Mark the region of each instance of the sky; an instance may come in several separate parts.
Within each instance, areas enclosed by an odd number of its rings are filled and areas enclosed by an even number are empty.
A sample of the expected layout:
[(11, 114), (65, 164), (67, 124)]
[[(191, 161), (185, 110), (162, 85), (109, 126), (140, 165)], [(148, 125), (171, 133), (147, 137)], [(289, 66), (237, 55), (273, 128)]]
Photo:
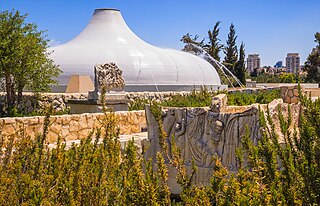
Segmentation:
[[(208, 29), (212, 30), (215, 23), (220, 20), (220, 35), (221, 43), (225, 44), (231, 22), (235, 25), (237, 37), (237, 44), (245, 43), (246, 54), (259, 53), (261, 60), (261, 65), (268, 65), (273, 66), (278, 61), (285, 61), (286, 54), (292, 52), (300, 53), (301, 65), (305, 62), (308, 55), (315, 46), (314, 34), (320, 31), (320, 0), (200, 0), (128, 0), (15, 0), (0, 0), (0, 11), (15, 9), (24, 14), (28, 13), (27, 22), (36, 23), (41, 30), (47, 30), (47, 38), (52, 40), (52, 44), (61, 44), (66, 43), (82, 31), (89, 21), (95, 8), (115, 8), (120, 9), (123, 16), (129, 27), (141, 38), (147, 42), (156, 46), (181, 50), (184, 44), (180, 40), (183, 35), (187, 33), (198, 35), (202, 38), (207, 37)], [(220, 56), (224, 56), (222, 51)]]

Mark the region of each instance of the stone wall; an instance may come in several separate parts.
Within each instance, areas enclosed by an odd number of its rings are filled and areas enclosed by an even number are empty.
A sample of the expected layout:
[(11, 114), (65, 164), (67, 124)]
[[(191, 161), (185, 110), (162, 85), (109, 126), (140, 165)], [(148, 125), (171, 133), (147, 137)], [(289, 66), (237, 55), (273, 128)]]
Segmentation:
[[(52, 143), (57, 141), (59, 135), (64, 141), (68, 141), (80, 139), (85, 138), (93, 128), (101, 128), (101, 121), (105, 114), (99, 113), (91, 114), (85, 113), (87, 114), (73, 115), (66, 115), (50, 116), (50, 122), (48, 136), (48, 143)], [(36, 116), (34, 117), (27, 117), (5, 118), (0, 118), (0, 124), (1, 134), (4, 139), (7, 139), (13, 136), (18, 132), (24, 132), (25, 135), (29, 135), (31, 137), (35, 137), (36, 134), (42, 133), (44, 125), (44, 116)], [(146, 120), (144, 111), (133, 111), (131, 112), (116, 112), (115, 115), (119, 118), (119, 122), (120, 134), (125, 134), (129, 135), (133, 133), (137, 133), (146, 130)]]
[[(288, 129), (292, 133), (298, 128), (299, 122), (299, 116), (301, 109), (301, 105), (284, 103), (282, 99), (276, 99), (268, 104), (255, 104), (247, 106), (227, 106), (227, 97), (224, 93), (213, 97), (210, 107), (186, 108), (162, 108), (161, 115), (162, 125), (159, 125), (152, 113), (150, 107), (146, 106), (146, 112), (148, 132), (148, 139), (144, 140), (142, 147), (147, 149), (145, 154), (145, 158), (155, 160), (157, 152), (161, 151), (159, 139), (159, 127), (162, 126), (167, 138), (165, 138), (168, 150), (168, 154), (165, 161), (169, 169), (169, 185), (172, 193), (181, 193), (181, 188), (176, 182), (176, 170), (170, 164), (169, 158), (172, 158), (172, 147), (173, 143), (178, 146), (181, 152), (181, 156), (188, 171), (191, 169), (193, 162), (197, 167), (197, 172), (194, 177), (194, 184), (206, 185), (210, 182), (210, 178), (213, 171), (214, 163), (212, 158), (215, 154), (220, 158), (223, 165), (229, 170), (233, 172), (237, 171), (238, 167), (236, 159), (236, 148), (241, 145), (241, 139), (244, 135), (248, 135), (255, 145), (261, 137), (260, 115), (260, 109), (266, 113), (268, 107), (274, 124), (276, 133), (278, 134), (280, 143), (284, 141), (280, 126), (279, 116), (279, 112), (286, 118), (291, 114), (291, 124)], [(289, 114), (288, 106), (291, 109)]]
[[(87, 99), (88, 94), (87, 93), (81, 94), (83, 93), (44, 93), (40, 94), (39, 99), (40, 97), (40, 101), (36, 101), (36, 99), (33, 94), (34, 93), (25, 92), (24, 94), (23, 92), (22, 105), (23, 110), (25, 114), (41, 109), (46, 104), (52, 104), (56, 112), (65, 111), (67, 108), (67, 101), (71, 99)], [(0, 113), (6, 109), (5, 106), (5, 99), (6, 97), (4, 92), (0, 93)]]
[[(284, 102), (287, 103), (298, 103), (299, 98), (299, 94), (298, 85), (294, 85), (296, 86), (284, 86), (280, 87), (280, 95)], [(304, 93), (304, 89), (305, 88), (301, 87), (302, 93)]]
[[(44, 93), (40, 94), (40, 101), (37, 102), (33, 94), (34, 93), (25, 92), (23, 95), (22, 103), (25, 113), (29, 113), (42, 108), (43, 105), (48, 104), (52, 104), (56, 112), (65, 111), (69, 108), (67, 104), (68, 100), (79, 100), (88, 98), (88, 93)], [(177, 94), (181, 94), (183, 95), (191, 92), (184, 91), (186, 92), (180, 92), (125, 92), (126, 97), (129, 101), (133, 101), (139, 99), (148, 99), (158, 101), (169, 98), (169, 97)], [(5, 93), (1, 92), (0, 95), (0, 110), (4, 110), (5, 102)]]

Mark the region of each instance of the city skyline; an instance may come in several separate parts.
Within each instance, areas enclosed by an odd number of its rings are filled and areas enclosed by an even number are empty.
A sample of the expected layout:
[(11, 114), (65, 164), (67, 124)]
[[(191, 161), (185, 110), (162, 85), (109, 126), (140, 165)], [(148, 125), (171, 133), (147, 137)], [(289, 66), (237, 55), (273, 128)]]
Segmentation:
[[(189, 33), (193, 35), (198, 35), (202, 38), (207, 36), (207, 31), (213, 28), (216, 21), (222, 21), (220, 35), (221, 43), (225, 44), (230, 24), (234, 23), (237, 36), (237, 45), (240, 46), (242, 40), (245, 44), (246, 55), (256, 53), (260, 55), (262, 66), (267, 65), (273, 66), (278, 61), (284, 61), (288, 53), (300, 53), (301, 65), (305, 63), (306, 58), (315, 46), (314, 35), (320, 29), (320, 2), (315, 0), (303, 1), (279, 1), (272, 0), (267, 2), (259, 1), (224, 1), (220, 0), (212, 1), (206, 0), (195, 3), (191, 1), (145, 1), (139, 0), (134, 2), (130, 1), (102, 1), (94, 0), (89, 2), (79, 1), (45, 1), (35, 0), (27, 2), (15, 0), (4, 0), (0, 5), (0, 11), (16, 9), (29, 15), (26, 21), (36, 23), (41, 30), (48, 30), (48, 38), (52, 40), (52, 44), (65, 43), (73, 38), (81, 32), (87, 24), (95, 8), (115, 8), (120, 9), (128, 25), (139, 37), (156, 46), (181, 50), (184, 44), (180, 40), (183, 34)], [(222, 51), (219, 56), (224, 56)]]

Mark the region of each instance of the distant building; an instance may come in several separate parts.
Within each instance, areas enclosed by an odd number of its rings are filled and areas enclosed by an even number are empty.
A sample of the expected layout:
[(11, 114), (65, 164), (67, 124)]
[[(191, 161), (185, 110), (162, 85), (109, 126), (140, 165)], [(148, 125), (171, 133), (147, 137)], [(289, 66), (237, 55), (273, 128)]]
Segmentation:
[(247, 60), (247, 70), (251, 73), (252, 71), (253, 73), (255, 69), (259, 69), (260, 67), (260, 61), (259, 54), (249, 54)]
[(288, 53), (286, 59), (286, 69), (288, 73), (290, 73), (299, 74), (300, 72), (300, 60), (299, 53)]
[(282, 68), (283, 66), (283, 61), (280, 61), (276, 62), (276, 63), (274, 67), (277, 68)]

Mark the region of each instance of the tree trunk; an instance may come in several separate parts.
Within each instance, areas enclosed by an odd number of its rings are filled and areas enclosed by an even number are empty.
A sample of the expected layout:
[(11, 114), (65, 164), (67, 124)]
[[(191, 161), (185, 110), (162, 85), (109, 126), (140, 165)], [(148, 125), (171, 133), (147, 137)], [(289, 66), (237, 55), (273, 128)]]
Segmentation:
[(24, 86), (20, 85), (18, 85), (17, 98), (17, 103), (18, 107), (20, 104), (21, 106), (22, 100), (23, 92), (22, 94)]
[(6, 90), (7, 106), (8, 109), (7, 114), (11, 115), (12, 113), (12, 111), (15, 106), (15, 97), (14, 84), (11, 76), (8, 72), (6, 75), (5, 73), (5, 86)]

